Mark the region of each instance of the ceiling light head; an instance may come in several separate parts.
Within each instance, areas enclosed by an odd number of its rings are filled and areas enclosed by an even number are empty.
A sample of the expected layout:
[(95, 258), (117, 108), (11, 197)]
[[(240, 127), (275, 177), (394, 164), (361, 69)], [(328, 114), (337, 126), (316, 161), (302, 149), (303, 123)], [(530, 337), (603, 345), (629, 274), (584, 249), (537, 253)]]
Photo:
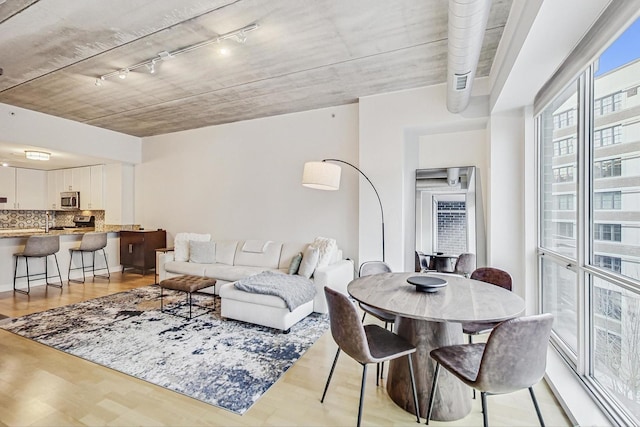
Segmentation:
[(25, 157), (30, 160), (47, 161), (50, 159), (51, 154), (47, 152), (38, 151), (30, 150), (26, 150), (25, 153)]
[(150, 74), (155, 74), (156, 70), (155, 67), (156, 59), (155, 59), (145, 65)]
[(243, 44), (245, 43), (247, 38), (243, 30), (238, 33), (234, 35), (235, 38), (238, 43)]
[(102, 77), (98, 78), (96, 78), (95, 82), (95, 86), (102, 86), (104, 79), (103, 75)]
[(2, 167), (8, 167), (9, 165), (10, 164), (6, 162), (2, 162)]
[(167, 51), (163, 51), (158, 53), (158, 57), (162, 60), (166, 60), (173, 59), (174, 57), (172, 54)]
[(224, 47), (223, 47), (219, 49), (219, 51), (220, 55), (224, 56), (228, 56), (230, 54), (230, 50), (228, 48)]
[(129, 69), (127, 68), (119, 71), (118, 76), (121, 79), (125, 79), (127, 76), (129, 72)]

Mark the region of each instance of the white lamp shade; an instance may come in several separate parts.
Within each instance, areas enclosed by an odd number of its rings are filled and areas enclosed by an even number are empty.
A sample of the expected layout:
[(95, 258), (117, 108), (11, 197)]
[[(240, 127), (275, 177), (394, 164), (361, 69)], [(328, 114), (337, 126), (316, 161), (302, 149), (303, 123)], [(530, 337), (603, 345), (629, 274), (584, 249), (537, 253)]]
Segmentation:
[(341, 169), (339, 166), (326, 162), (319, 162), (306, 162), (304, 166), (302, 185), (311, 188), (323, 190), (338, 190), (340, 185)]

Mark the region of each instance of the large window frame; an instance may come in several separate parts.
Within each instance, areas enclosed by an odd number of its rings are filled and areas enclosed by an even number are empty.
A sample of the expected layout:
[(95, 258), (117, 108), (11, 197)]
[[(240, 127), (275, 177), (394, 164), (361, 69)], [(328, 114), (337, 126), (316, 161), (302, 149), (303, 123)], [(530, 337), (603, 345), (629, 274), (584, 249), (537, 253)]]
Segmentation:
[[(614, 256), (596, 254), (594, 248), (596, 235), (603, 236), (595, 229), (602, 226), (594, 222), (591, 213), (595, 210), (619, 210), (622, 206), (622, 191), (594, 191), (594, 181), (606, 178), (594, 171), (595, 152), (603, 147), (622, 142), (622, 130), (617, 126), (594, 130), (596, 114), (593, 107), (594, 77), (592, 66), (588, 66), (580, 76), (568, 86), (576, 85), (578, 104), (578, 110), (575, 115), (577, 134), (575, 146), (577, 157), (573, 177), (577, 183), (575, 203), (577, 221), (575, 225), (576, 257), (570, 257), (544, 245), (542, 218), (543, 201), (542, 152), (543, 125), (542, 112), (535, 117), (537, 149), (537, 185), (539, 222), (538, 233), (538, 277), (543, 280), (543, 263), (550, 263), (575, 273), (577, 277), (577, 345), (575, 349), (568, 345), (554, 329), (551, 342), (611, 417), (622, 425), (637, 423), (596, 377), (596, 363), (602, 363), (603, 353), (595, 351), (605, 343), (615, 343), (618, 338), (608, 332), (597, 327), (598, 311), (603, 309), (596, 305), (598, 291), (594, 281), (601, 280), (623, 290), (640, 295), (640, 281), (621, 274), (620, 259)], [(542, 312), (544, 297), (544, 287), (540, 283), (539, 306)], [(611, 232), (613, 238), (606, 243), (620, 242), (622, 238), (614, 233), (613, 226)], [(614, 159), (610, 166), (621, 168), (620, 160)], [(603, 143), (603, 129), (611, 136)], [(565, 182), (556, 178), (556, 174), (554, 169), (554, 182)], [(554, 153), (561, 154), (554, 145)], [(554, 119), (554, 128), (558, 120)]]

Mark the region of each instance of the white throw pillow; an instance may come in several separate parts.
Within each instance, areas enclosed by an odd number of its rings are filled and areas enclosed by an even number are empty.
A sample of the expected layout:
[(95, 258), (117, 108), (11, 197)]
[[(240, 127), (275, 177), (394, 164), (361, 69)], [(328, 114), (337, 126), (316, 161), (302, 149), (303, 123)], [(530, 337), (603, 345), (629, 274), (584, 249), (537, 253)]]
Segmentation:
[(189, 241), (211, 241), (211, 234), (184, 233), (177, 233), (174, 239), (174, 257), (175, 261), (185, 262), (189, 261)]
[(319, 248), (319, 256), (318, 263), (316, 268), (324, 267), (330, 264), (334, 257), (334, 256), (338, 249), (336, 240), (331, 238), (318, 237), (317, 236), (312, 244), (312, 246)]
[(213, 264), (215, 261), (215, 242), (211, 241), (198, 241), (191, 240), (189, 243), (189, 262), (198, 263)]
[(298, 270), (298, 274), (307, 278), (310, 278), (315, 270), (318, 262), (319, 256), (319, 249), (311, 245), (309, 245), (305, 250)]

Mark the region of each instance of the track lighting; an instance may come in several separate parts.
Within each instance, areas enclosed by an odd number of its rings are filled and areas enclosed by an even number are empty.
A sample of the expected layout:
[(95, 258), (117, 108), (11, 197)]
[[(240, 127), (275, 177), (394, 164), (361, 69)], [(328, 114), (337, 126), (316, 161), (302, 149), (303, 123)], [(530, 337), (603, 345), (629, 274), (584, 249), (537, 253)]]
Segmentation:
[[(232, 40), (243, 45), (247, 38), (246, 33), (256, 30), (259, 26), (255, 23), (242, 28), (219, 36), (213, 39), (208, 40), (170, 52), (166, 51), (159, 52), (156, 57), (144, 61), (98, 77), (95, 81), (95, 86), (102, 86), (104, 81), (116, 76), (124, 80), (130, 72), (140, 68), (145, 67), (150, 74), (156, 73), (156, 65), (159, 61), (163, 61), (175, 58), (177, 56), (215, 43), (219, 44), (226, 40)], [(221, 55), (229, 55), (229, 49), (222, 47), (219, 51)]]

